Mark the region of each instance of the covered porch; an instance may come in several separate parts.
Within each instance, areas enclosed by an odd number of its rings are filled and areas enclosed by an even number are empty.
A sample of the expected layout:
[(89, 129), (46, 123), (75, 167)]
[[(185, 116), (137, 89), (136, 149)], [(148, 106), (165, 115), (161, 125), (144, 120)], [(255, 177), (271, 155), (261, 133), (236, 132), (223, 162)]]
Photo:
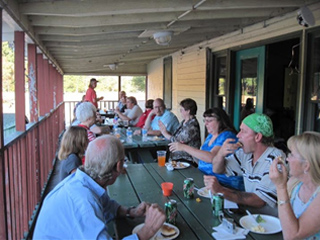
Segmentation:
[[(151, 1), (118, 2), (97, 0), (91, 1), (48, 1), (20, 0), (10, 1), (0, 0), (2, 25), (2, 39), (9, 42), (14, 50), (15, 107), (15, 121), (16, 133), (9, 138), (4, 138), (3, 129), (3, 117), (0, 118), (0, 173), (0, 211), (6, 214), (1, 214), (0, 239), (30, 238), (29, 231), (33, 226), (33, 220), (37, 213), (56, 161), (56, 153), (60, 135), (66, 127), (66, 111), (73, 111), (64, 102), (63, 79), (65, 75), (127, 76), (141, 75), (146, 76), (146, 99), (163, 98), (168, 108), (179, 117), (179, 102), (185, 98), (193, 98), (198, 104), (198, 118), (201, 119), (202, 113), (209, 107), (223, 107), (233, 120), (235, 127), (239, 126), (241, 108), (248, 97), (255, 99), (255, 111), (269, 114), (271, 109), (275, 114), (287, 109), (290, 114), (286, 116), (282, 115), (274, 120), (288, 118), (292, 124), (288, 134), (279, 128), (276, 136), (285, 141), (289, 135), (298, 134), (307, 130), (320, 131), (319, 114), (320, 24), (320, 1), (305, 0), (265, 1), (207, 1)], [(171, 42), (164, 46), (158, 45), (154, 40), (153, 33), (170, 31)], [(306, 6), (310, 10), (302, 18), (312, 13), (313, 20), (308, 27), (300, 25), (301, 8)], [(26, 103), (30, 106), (30, 123), (25, 123)], [(0, 92), (2, 96), (4, 91), (4, 77), (2, 77)], [(201, 122), (201, 135), (205, 137), (205, 127)], [(255, 83), (245, 88), (243, 82), (248, 83), (247, 79)], [(30, 99), (25, 99), (27, 81)], [(0, 112), (3, 113), (3, 98), (0, 98)]]

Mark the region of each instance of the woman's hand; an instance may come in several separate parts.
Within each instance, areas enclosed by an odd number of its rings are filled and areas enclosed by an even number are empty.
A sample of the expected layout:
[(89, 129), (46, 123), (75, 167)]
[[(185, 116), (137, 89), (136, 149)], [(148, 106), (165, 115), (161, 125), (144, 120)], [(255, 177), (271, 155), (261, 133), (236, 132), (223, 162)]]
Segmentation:
[[(269, 176), (272, 181), (276, 186), (278, 188), (287, 188), (287, 185), (288, 173), (286, 168), (282, 161), (281, 162), (280, 157), (278, 157), (274, 159), (270, 167), (269, 174)], [(278, 164), (280, 165), (281, 169), (282, 172), (280, 172), (278, 168)]]
[(169, 143), (169, 149), (171, 152), (182, 151), (183, 151), (183, 146), (185, 145), (178, 142), (171, 142), (173, 143)]

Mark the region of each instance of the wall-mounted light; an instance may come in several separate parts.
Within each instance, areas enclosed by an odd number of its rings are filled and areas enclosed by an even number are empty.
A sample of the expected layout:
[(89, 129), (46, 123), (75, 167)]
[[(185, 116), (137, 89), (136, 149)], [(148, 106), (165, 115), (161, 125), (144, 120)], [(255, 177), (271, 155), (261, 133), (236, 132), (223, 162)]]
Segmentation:
[(170, 42), (172, 38), (173, 32), (171, 31), (164, 31), (160, 32), (157, 32), (153, 34), (153, 37), (155, 41), (158, 45), (165, 46), (169, 45)]
[(300, 8), (298, 11), (297, 20), (299, 24), (305, 27), (314, 26), (315, 22), (314, 16), (313, 14), (307, 6)]

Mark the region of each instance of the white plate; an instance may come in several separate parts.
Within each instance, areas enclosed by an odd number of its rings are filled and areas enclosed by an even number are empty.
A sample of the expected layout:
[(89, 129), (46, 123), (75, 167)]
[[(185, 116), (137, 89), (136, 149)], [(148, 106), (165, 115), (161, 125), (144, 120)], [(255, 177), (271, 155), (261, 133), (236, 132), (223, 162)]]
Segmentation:
[[(170, 237), (165, 238), (167, 237), (162, 236), (160, 231), (159, 231), (149, 240), (169, 240), (174, 239), (179, 236), (180, 232), (178, 228), (177, 227), (173, 225), (168, 223), (164, 223), (164, 224), (169, 226), (175, 229), (176, 233), (176, 234)], [(144, 223), (138, 225), (133, 229), (132, 233), (135, 234), (144, 226)]]
[[(261, 216), (265, 221), (265, 222), (260, 223), (261, 226), (265, 228), (266, 231), (262, 233), (263, 232), (260, 232), (252, 231), (251, 228), (256, 225), (256, 224), (252, 218), (248, 215), (244, 216), (240, 219), (240, 225), (244, 228), (249, 230), (252, 232), (260, 234), (273, 234), (281, 231), (282, 230), (280, 222), (281, 221), (277, 218), (272, 216), (260, 214)], [(259, 214), (254, 214), (252, 215), (256, 218)]]
[(209, 190), (204, 187), (202, 188), (197, 191), (198, 195), (202, 196), (200, 197), (210, 198)]
[(177, 162), (177, 166), (173, 168), (178, 169), (184, 169), (189, 167), (191, 165), (189, 163), (183, 162)]
[(146, 138), (150, 141), (160, 141), (165, 140), (165, 138), (156, 136), (150, 136)]

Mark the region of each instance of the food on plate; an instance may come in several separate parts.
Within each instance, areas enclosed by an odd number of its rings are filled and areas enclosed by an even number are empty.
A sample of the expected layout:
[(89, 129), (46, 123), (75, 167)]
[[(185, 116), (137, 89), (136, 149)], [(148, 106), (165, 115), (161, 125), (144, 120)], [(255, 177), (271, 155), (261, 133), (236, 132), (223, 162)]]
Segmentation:
[(266, 222), (265, 219), (264, 220), (260, 214), (258, 216), (257, 214), (256, 221), (259, 223)]
[(176, 230), (172, 227), (168, 225), (167, 226), (166, 224), (162, 226), (160, 230), (161, 231), (161, 235), (167, 238), (167, 237), (171, 237), (175, 235), (176, 234)]
[(251, 227), (251, 231), (263, 233), (266, 232), (265, 228), (258, 224), (258, 225)]
[(182, 168), (186, 166), (181, 162), (173, 161), (172, 161), (171, 164), (173, 167), (177, 167)]
[(200, 198), (196, 198), (197, 203), (198, 202), (201, 202), (201, 199)]

